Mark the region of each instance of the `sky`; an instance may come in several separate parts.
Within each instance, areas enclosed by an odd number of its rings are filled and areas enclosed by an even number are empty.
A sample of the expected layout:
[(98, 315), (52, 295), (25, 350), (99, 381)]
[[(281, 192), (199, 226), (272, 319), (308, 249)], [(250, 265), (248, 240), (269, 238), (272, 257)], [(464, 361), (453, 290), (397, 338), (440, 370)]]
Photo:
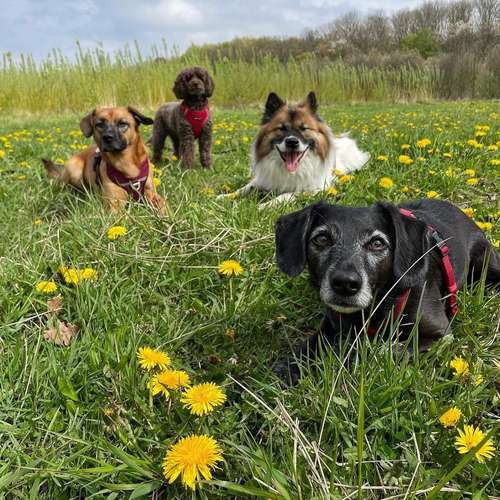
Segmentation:
[(163, 38), (170, 48), (176, 46), (182, 51), (193, 43), (199, 44), (229, 40), (238, 36), (275, 36), (298, 35), (310, 28), (318, 27), (355, 8), (363, 14), (382, 10), (389, 12), (405, 7), (415, 7), (422, 0), (359, 0), (355, 3), (342, 0), (75, 0), (0, 0), (0, 53), (11, 52), (15, 57), (21, 53), (31, 54), (38, 60), (45, 58), (52, 48), (60, 48), (66, 56), (74, 55), (77, 39), (85, 47), (93, 47), (101, 42), (105, 50), (112, 52), (123, 47), (127, 43), (137, 41), (146, 54), (152, 45), (160, 45)]

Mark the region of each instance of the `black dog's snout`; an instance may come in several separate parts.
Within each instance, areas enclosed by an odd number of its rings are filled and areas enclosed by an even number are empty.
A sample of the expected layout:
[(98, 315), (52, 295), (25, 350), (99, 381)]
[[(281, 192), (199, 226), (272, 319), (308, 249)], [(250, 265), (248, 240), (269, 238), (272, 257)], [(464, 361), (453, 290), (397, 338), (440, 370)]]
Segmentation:
[(290, 149), (297, 149), (299, 146), (299, 142), (298, 138), (294, 137), (287, 137), (285, 140), (285, 146)]
[(338, 270), (330, 277), (331, 286), (335, 293), (342, 296), (352, 296), (356, 294), (361, 289), (362, 283), (361, 276), (360, 278), (359, 274), (353, 271), (346, 271)]

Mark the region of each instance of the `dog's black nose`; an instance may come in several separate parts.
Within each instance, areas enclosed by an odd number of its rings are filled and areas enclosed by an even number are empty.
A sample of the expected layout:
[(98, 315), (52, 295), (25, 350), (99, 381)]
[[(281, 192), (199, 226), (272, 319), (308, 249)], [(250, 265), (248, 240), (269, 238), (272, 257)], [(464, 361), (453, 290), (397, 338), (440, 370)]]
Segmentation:
[(103, 134), (102, 139), (104, 142), (109, 144), (110, 143), (113, 141), (114, 137), (112, 134), (108, 133), (107, 134)]
[(330, 282), (333, 289), (336, 294), (343, 296), (351, 296), (356, 294), (361, 289), (362, 283), (361, 278), (358, 273), (350, 271), (345, 271), (337, 270), (331, 277)]
[(287, 137), (285, 140), (285, 146), (290, 149), (297, 149), (299, 146), (299, 140), (295, 137)]

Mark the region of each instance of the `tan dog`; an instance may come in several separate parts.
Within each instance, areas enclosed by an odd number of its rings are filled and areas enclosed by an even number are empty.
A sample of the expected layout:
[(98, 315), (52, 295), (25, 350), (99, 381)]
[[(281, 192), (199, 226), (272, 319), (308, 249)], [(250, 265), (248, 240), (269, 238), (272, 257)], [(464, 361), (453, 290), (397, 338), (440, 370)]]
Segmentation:
[(50, 177), (79, 189), (86, 187), (99, 187), (105, 199), (113, 211), (120, 209), (128, 200), (130, 195), (136, 201), (143, 196), (164, 215), (166, 209), (166, 202), (156, 191), (146, 149), (139, 132), (140, 124), (151, 125), (154, 121), (131, 107), (104, 107), (95, 109), (81, 120), (80, 127), (85, 137), (93, 136), (96, 143), (67, 160), (62, 171), (50, 160), (42, 160)]

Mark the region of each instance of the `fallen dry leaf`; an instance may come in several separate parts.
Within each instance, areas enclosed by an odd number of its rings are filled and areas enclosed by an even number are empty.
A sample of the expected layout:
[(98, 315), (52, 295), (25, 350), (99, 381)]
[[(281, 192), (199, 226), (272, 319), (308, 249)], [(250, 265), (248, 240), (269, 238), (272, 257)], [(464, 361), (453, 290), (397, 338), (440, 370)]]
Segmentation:
[(70, 345), (72, 341), (78, 330), (77, 326), (71, 323), (67, 324), (62, 321), (58, 321), (57, 326), (52, 326), (45, 330), (44, 337), (46, 340), (57, 345), (66, 347)]
[(56, 296), (47, 300), (47, 311), (49, 315), (54, 314), (55, 314), (61, 310), (62, 310), (63, 306), (63, 297), (60, 295)]

